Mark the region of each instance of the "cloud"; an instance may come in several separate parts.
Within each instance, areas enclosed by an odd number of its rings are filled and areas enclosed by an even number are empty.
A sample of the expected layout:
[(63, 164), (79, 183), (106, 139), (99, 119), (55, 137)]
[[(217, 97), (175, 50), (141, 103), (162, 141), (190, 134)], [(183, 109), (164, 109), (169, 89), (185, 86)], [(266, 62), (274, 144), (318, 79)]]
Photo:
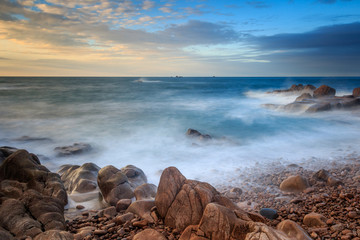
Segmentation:
[(309, 32), (293, 34), (280, 34), (272, 36), (267, 36), (255, 38), (254, 42), (259, 44), (262, 49), (281, 50), (312, 49), (339, 48), (346, 48), (353, 47), (360, 50), (360, 22), (355, 22), (348, 24), (343, 24), (321, 27)]
[(147, 0), (146, 0), (143, 2), (142, 9), (147, 10), (148, 10), (154, 7), (155, 6), (155, 2)]
[(262, 53), (262, 59), (270, 60), (273, 64), (277, 63), (280, 66), (287, 66), (287, 68), (299, 71), (303, 70), (309, 74), (315, 74), (321, 72), (327, 72), (328, 74), (343, 75), (356, 74), (360, 61), (360, 22), (353, 22), (355, 23), (333, 25), (321, 27), (309, 32), (290, 34), (279, 34), (271, 36), (251, 37), (248, 40), (258, 48)]

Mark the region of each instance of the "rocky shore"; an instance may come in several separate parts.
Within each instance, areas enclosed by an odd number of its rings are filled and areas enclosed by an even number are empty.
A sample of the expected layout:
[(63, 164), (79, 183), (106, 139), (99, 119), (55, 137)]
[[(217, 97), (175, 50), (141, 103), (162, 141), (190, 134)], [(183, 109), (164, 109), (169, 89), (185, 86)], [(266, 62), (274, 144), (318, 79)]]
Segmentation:
[(344, 157), (342, 162), (330, 162), (326, 169), (313, 170), (294, 164), (286, 166), (257, 168), (249, 174), (238, 175), (244, 184), (236, 186), (226, 186), (215, 188), (208, 183), (187, 179), (174, 167), (165, 168), (162, 174), (158, 186), (148, 183), (145, 174), (141, 169), (131, 165), (118, 169), (112, 165), (101, 168), (92, 163), (81, 165), (63, 165), (57, 174), (51, 172), (41, 164), (37, 156), (24, 150), (6, 147), (0, 147), (1, 162), (0, 170), (0, 239), (33, 239), (37, 240), (54, 239), (152, 239), (156, 240), (171, 239), (189, 240), (256, 239), (360, 239), (360, 157)]
[(289, 103), (284, 105), (272, 104), (271, 103), (262, 105), (265, 107), (271, 109), (294, 112), (305, 112), (309, 113), (322, 112), (332, 110), (349, 110), (358, 109), (360, 106), (360, 87), (354, 89), (351, 95), (340, 96), (336, 96), (336, 89), (326, 85), (323, 85), (317, 88), (312, 85), (294, 84), (288, 89), (275, 90), (271, 92), (268, 92), (268, 94), (279, 94), (292, 95), (297, 96), (294, 102)]

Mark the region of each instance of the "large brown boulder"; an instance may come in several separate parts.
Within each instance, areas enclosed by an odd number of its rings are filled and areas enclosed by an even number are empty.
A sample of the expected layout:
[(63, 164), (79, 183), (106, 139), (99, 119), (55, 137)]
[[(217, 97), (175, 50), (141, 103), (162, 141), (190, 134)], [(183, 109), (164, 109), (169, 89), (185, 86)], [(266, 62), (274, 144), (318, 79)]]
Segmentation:
[(336, 92), (336, 90), (335, 89), (330, 87), (326, 85), (323, 85), (321, 86), (314, 91), (313, 96), (314, 98), (331, 97), (335, 96)]
[(171, 167), (164, 170), (161, 177), (155, 201), (159, 214), (165, 220), (165, 224), (171, 227), (183, 230), (189, 225), (198, 224), (200, 220), (205, 207), (209, 203), (215, 201), (215, 196), (220, 194), (212, 186), (206, 183), (186, 179), (176, 168)]
[(353, 95), (352, 93), (353, 97), (357, 97), (355, 98), (360, 97), (360, 87), (356, 88), (354, 88), (353, 91)]
[(0, 167), (0, 196), (2, 196), (0, 203), (0, 227), (13, 235), (17, 238), (22, 238), (29, 237), (34, 238), (39, 235), (50, 230), (65, 230), (64, 207), (67, 203), (67, 196), (64, 185), (62, 183), (59, 175), (51, 172), (45, 167), (41, 165), (37, 156), (24, 150), (19, 150), (7, 157)]
[(206, 207), (204, 213), (198, 226), (191, 225), (187, 227), (180, 237), (180, 240), (210, 239), (234, 240), (235, 239), (258, 240), (286, 240), (290, 239), (285, 233), (271, 228), (264, 224), (259, 222), (241, 220), (237, 215), (236, 212), (216, 203), (209, 203)]
[(63, 184), (58, 174), (50, 172), (45, 166), (41, 165), (39, 160), (37, 156), (33, 154), (29, 153), (25, 150), (19, 150), (12, 154), (4, 161), (0, 167), (0, 181), (7, 179), (10, 180), (15, 180), (19, 182), (26, 183), (28, 188), (34, 189), (47, 196), (57, 199), (63, 203), (63, 205), (67, 205), (67, 195)]
[(302, 101), (309, 99), (312, 99), (312, 95), (308, 93), (303, 93), (303, 94), (298, 97), (297, 97), (295, 101), (297, 102)]
[[(212, 186), (206, 183), (187, 179), (174, 167), (169, 167), (163, 171), (155, 200), (155, 204), (160, 217), (164, 219), (165, 225), (183, 231), (180, 240), (220, 239), (224, 240), (241, 239), (249, 239), (253, 240), (258, 239), (287, 239), (285, 234), (269, 227), (264, 224), (264, 218), (258, 214), (246, 212), (240, 208), (229, 199), (220, 195)], [(268, 238), (259, 238), (261, 235)]]
[(133, 190), (129, 182), (128, 178), (123, 172), (111, 165), (101, 168), (98, 173), (98, 177), (97, 179), (98, 185), (103, 196), (105, 201), (111, 205), (116, 207), (117, 202), (121, 199), (131, 199), (134, 195)]
[(84, 193), (94, 191), (97, 187), (97, 176), (100, 169), (96, 164), (90, 163), (86, 163), (81, 166), (77, 165), (66, 165), (62, 166), (58, 172), (61, 176), (61, 180), (62, 180), (66, 189), (69, 194), (76, 193)]

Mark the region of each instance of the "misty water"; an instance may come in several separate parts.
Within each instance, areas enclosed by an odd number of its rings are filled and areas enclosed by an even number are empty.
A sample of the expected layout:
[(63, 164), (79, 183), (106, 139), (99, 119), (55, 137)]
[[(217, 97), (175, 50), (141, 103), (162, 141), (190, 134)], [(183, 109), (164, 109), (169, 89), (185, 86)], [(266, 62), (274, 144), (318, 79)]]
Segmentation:
[[(269, 164), (307, 163), (311, 166), (325, 167), (328, 161), (339, 161), (346, 156), (357, 156), (360, 142), (360, 110), (335, 111), (312, 114), (280, 112), (263, 108), (262, 104), (269, 103), (286, 104), (295, 100), (296, 95), (283, 95), (265, 94), (269, 90), (288, 88), (293, 84), (312, 84), (317, 87), (323, 84), (336, 88), (338, 95), (351, 94), (353, 87), (360, 87), (360, 78), (189, 78), (154, 78), (76, 78), (0, 77), (0, 146), (10, 146), (25, 149), (39, 155), (42, 163), (54, 172), (63, 164), (81, 164), (87, 162), (93, 162), (101, 167), (111, 164), (118, 168), (131, 164), (141, 168), (148, 177), (150, 182), (157, 184), (162, 170), (169, 166), (176, 166), (188, 178), (209, 182), (215, 185), (236, 179), (239, 171)], [(69, 157), (57, 157), (54, 147), (70, 145), (76, 142), (90, 143), (93, 149), (90, 153)], [(213, 137), (213, 141), (201, 142), (187, 138), (185, 132), (190, 127)], [(48, 139), (35, 141), (17, 141), (22, 136), (37, 137)]]

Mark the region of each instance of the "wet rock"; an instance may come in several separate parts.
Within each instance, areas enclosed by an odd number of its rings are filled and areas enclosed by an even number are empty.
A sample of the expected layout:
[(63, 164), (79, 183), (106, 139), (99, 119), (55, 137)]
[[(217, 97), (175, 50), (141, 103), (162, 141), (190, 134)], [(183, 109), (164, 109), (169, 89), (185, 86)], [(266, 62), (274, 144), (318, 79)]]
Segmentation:
[(355, 98), (360, 97), (360, 87), (357, 88), (354, 88), (353, 91), (352, 95), (354, 96), (352, 97), (357, 97)]
[(43, 141), (53, 141), (49, 138), (41, 137), (33, 137), (27, 136), (23, 136), (15, 139), (13, 139), (14, 141), (25, 142)]
[(309, 93), (303, 93), (303, 94), (298, 97), (297, 97), (295, 101), (297, 102), (306, 100), (307, 99), (312, 99), (312, 95)]
[(151, 200), (155, 200), (155, 196), (156, 196), (157, 189), (156, 185), (152, 184), (150, 184), (146, 183), (139, 186), (134, 190), (134, 193), (136, 200), (144, 200), (148, 199)]
[(291, 176), (286, 179), (280, 184), (280, 188), (282, 191), (289, 192), (300, 192), (306, 189), (309, 185), (308, 181), (306, 179), (299, 175), (295, 175), (297, 176)]
[(121, 199), (131, 199), (134, 195), (132, 188), (126, 175), (118, 169), (111, 165), (101, 168), (98, 174), (97, 182), (105, 201), (111, 205), (116, 207), (117, 202)]
[(305, 216), (303, 220), (304, 225), (308, 226), (309, 227), (322, 227), (327, 225), (326, 222), (326, 218), (321, 214), (315, 213), (313, 212), (306, 215)]
[(118, 212), (126, 210), (130, 205), (131, 205), (132, 201), (131, 199), (120, 199), (117, 203), (116, 205), (116, 209)]
[(260, 214), (268, 219), (276, 219), (278, 216), (278, 214), (276, 210), (269, 208), (263, 208), (260, 210)]
[(59, 157), (63, 157), (68, 156), (75, 155), (88, 152), (92, 149), (91, 145), (86, 143), (74, 143), (73, 145), (60, 147), (56, 147), (54, 150), (57, 154)]
[(330, 87), (326, 85), (323, 85), (321, 86), (314, 91), (313, 96), (314, 98), (331, 97), (335, 96), (336, 91), (335, 89)]
[(293, 238), (299, 240), (311, 240), (310, 236), (296, 223), (290, 220), (284, 220), (277, 225), (277, 229), (283, 231), (288, 237)]
[(212, 139), (212, 137), (211, 136), (207, 134), (203, 134), (196, 130), (189, 128), (186, 133), (187, 136), (193, 138), (195, 138), (199, 140), (204, 141)]
[(90, 163), (86, 163), (81, 166), (77, 165), (63, 165), (58, 172), (61, 176), (61, 180), (62, 180), (67, 191), (70, 194), (78, 192), (79, 193), (84, 193), (94, 191), (97, 187), (97, 176), (100, 169), (96, 164)]
[(310, 113), (314, 113), (318, 112), (327, 111), (332, 109), (331, 104), (332, 103), (326, 102), (319, 102), (321, 103), (317, 103), (309, 107), (306, 111), (306, 112)]
[(157, 231), (153, 229), (147, 229), (138, 233), (134, 236), (133, 240), (143, 240), (147, 239), (156, 240), (166, 240), (165, 236), (160, 233)]
[(143, 184), (147, 183), (147, 178), (144, 173), (140, 168), (136, 168), (138, 167), (131, 165), (129, 165), (121, 169), (121, 172), (127, 177), (130, 184), (133, 189)]

